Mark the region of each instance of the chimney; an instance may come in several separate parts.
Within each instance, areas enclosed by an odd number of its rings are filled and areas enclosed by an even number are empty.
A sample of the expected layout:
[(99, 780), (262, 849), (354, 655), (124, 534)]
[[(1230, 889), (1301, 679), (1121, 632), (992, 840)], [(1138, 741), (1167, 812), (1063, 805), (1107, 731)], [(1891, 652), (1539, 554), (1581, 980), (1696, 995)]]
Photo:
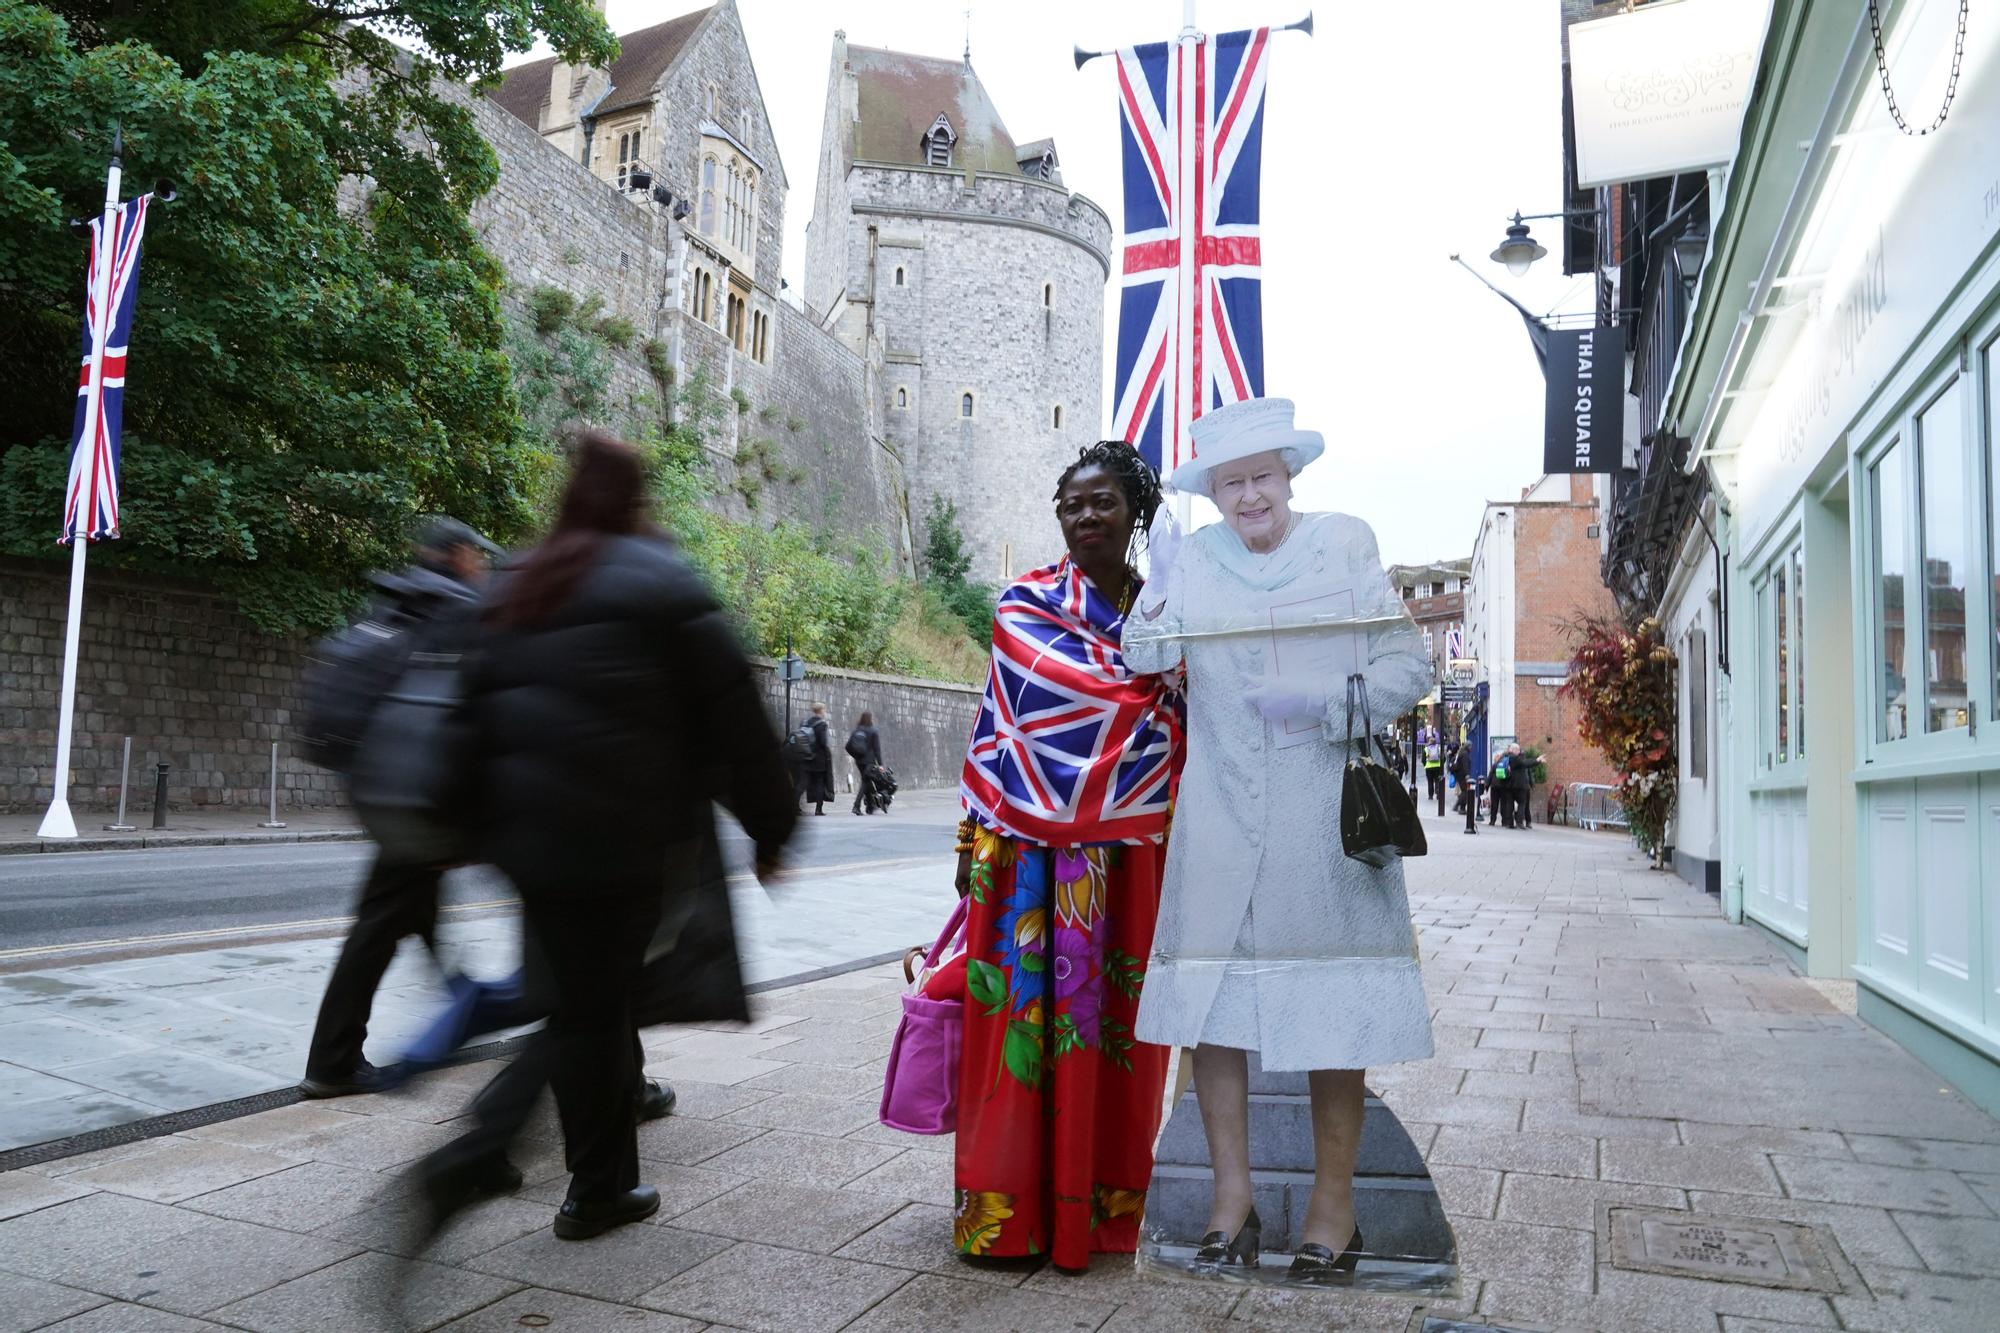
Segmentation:
[(1595, 503), (1595, 473), (1572, 473), (1569, 479), (1570, 502), (1575, 503)]

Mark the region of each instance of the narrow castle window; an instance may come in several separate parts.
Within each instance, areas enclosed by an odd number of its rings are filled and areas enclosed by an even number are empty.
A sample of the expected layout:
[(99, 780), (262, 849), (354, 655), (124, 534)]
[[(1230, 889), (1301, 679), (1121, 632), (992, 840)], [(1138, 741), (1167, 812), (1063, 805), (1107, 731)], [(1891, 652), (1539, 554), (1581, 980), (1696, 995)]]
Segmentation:
[(894, 284), (897, 288), (906, 286), (906, 272), (904, 267), (899, 266), (894, 269)]
[(970, 419), (974, 417), (975, 404), (974, 395), (970, 392), (964, 392), (961, 398), (960, 414), (962, 419)]
[(711, 156), (705, 158), (702, 165), (698, 228), (703, 234), (711, 236), (715, 235), (716, 213), (715, 191), (717, 168), (716, 159)]
[(898, 386), (896, 393), (896, 399), (895, 406), (899, 409), (906, 409), (908, 405), (908, 393), (907, 388)]
[(1045, 308), (1052, 308), (1053, 294), (1053, 288), (1052, 283), (1045, 283), (1042, 293), (1042, 302)]
[(1059, 404), (1054, 406), (1052, 416), (1052, 428), (1060, 431), (1063, 427), (1063, 407)]

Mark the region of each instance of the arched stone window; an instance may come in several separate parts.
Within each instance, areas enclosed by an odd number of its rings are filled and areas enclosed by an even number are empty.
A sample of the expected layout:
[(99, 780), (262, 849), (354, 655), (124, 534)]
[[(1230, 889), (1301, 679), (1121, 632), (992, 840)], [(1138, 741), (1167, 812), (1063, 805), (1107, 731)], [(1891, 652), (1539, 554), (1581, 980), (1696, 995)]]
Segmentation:
[(960, 406), (960, 415), (962, 419), (973, 419), (975, 415), (975, 396), (971, 391), (962, 392)]
[(895, 405), (898, 410), (907, 409), (908, 403), (908, 392), (907, 388), (903, 386), (899, 386), (896, 391), (896, 396)]
[(1058, 404), (1053, 407), (1052, 418), (1052, 428), (1059, 431), (1063, 428), (1063, 416), (1064, 414), (1062, 405)]
[(906, 286), (906, 272), (905, 268), (901, 266), (897, 266), (894, 271), (894, 277), (893, 282), (896, 287), (902, 287)]
[(717, 170), (717, 161), (712, 155), (704, 158), (702, 165), (698, 223), (698, 228), (703, 234), (711, 236), (715, 235), (716, 215), (716, 204), (715, 193)]
[(1053, 300), (1053, 287), (1052, 283), (1045, 283), (1042, 292), (1042, 303), (1045, 308), (1052, 308)]

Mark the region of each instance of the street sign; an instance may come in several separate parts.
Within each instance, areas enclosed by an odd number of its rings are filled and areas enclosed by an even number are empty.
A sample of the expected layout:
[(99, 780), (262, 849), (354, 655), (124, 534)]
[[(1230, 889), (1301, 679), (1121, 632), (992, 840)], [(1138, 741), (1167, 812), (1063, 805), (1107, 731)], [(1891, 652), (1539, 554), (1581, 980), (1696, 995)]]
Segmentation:
[(780, 681), (788, 683), (802, 681), (806, 678), (806, 665), (805, 660), (795, 655), (789, 654), (778, 662)]
[(1446, 704), (1462, 705), (1471, 703), (1475, 699), (1476, 686), (1470, 683), (1447, 683), (1443, 689), (1443, 697)]
[(1547, 474), (1616, 472), (1622, 462), (1624, 337), (1623, 326), (1610, 325), (1583, 329), (1549, 330), (1546, 368), (1544, 470)]

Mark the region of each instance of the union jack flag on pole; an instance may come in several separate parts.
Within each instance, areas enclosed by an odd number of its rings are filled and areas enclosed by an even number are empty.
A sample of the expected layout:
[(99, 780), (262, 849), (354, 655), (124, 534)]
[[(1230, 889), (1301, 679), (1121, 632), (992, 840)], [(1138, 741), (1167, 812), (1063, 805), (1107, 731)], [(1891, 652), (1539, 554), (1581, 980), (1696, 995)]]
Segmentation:
[(1268, 27), (1204, 37), (1191, 29), (1182, 40), (1119, 49), (1116, 54), (1123, 162), (1124, 244), (1115, 369), (1113, 429), (1166, 475), (1193, 455), (1187, 426), (1207, 410), (1263, 394), (1260, 190), (1263, 115), (1271, 31)]
[(82, 360), (60, 543), (68, 544), (81, 532), (90, 542), (119, 537), (119, 482), (123, 390), (136, 295), (141, 242), (151, 194), (127, 202), (109, 204), (104, 214), (90, 222), (90, 258), (82, 342)]

